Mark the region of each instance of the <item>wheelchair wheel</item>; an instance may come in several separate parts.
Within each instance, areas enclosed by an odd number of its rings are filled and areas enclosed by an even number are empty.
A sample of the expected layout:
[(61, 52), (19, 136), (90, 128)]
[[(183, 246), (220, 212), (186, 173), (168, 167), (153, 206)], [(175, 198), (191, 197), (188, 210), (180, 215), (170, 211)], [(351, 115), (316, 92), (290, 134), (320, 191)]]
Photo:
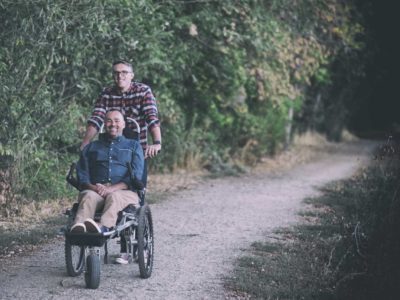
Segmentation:
[(94, 254), (90, 254), (87, 258), (86, 265), (85, 279), (86, 287), (92, 289), (96, 289), (99, 287), (100, 281), (100, 260), (99, 256)]
[(149, 278), (151, 275), (153, 266), (154, 248), (154, 240), (153, 225), (151, 211), (148, 205), (146, 204), (140, 208), (138, 219), (137, 234), (137, 253), (140, 275), (141, 278)]
[(74, 277), (78, 276), (82, 273), (84, 268), (85, 248), (84, 246), (80, 246), (72, 245), (70, 244), (68, 239), (66, 239), (65, 242), (65, 259), (66, 263), (67, 273), (69, 276)]

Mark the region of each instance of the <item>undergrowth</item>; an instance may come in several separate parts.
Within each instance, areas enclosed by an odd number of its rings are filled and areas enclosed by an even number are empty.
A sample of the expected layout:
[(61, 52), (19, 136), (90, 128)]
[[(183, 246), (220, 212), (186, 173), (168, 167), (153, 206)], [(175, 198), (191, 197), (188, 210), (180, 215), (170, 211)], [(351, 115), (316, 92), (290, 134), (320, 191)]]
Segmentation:
[(312, 210), (301, 213), (305, 220), (304, 224), (291, 228), (283, 228), (277, 231), (278, 240), (253, 243), (249, 253), (237, 261), (234, 275), (226, 280), (226, 285), (229, 290), (237, 295), (244, 295), (248, 298), (265, 299), (397, 299), (400, 292), (400, 198), (399, 194), (400, 178), (400, 159), (392, 157), (374, 161), (372, 165), (350, 179), (329, 184), (322, 189), (324, 195), (304, 201), (312, 206)]
[(57, 216), (47, 218), (42, 222), (35, 224), (28, 223), (20, 224), (11, 224), (14, 226), (0, 226), (0, 259), (17, 255), (20, 253), (25, 253), (35, 248), (36, 246), (41, 245), (51, 239), (55, 238), (60, 231), (61, 226), (66, 222), (64, 216)]

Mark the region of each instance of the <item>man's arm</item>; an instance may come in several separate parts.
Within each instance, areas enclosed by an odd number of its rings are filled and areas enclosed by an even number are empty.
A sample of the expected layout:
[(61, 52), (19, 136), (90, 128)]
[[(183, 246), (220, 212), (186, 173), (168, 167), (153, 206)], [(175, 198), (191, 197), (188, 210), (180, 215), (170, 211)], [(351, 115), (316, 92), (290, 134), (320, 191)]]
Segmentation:
[(85, 146), (90, 143), (90, 142), (96, 135), (98, 131), (97, 128), (89, 124), (86, 129), (85, 135), (82, 142), (80, 146), (80, 150), (82, 151)]
[(153, 94), (150, 88), (148, 88), (144, 96), (143, 95), (142, 105), (147, 108), (143, 111), (146, 122), (148, 126), (149, 131), (151, 134), (153, 143), (146, 148), (145, 154), (145, 158), (149, 157), (151, 158), (156, 156), (161, 149), (161, 137), (160, 122), (158, 116), (158, 112), (156, 99)]
[[(131, 170), (132, 174), (130, 174), (130, 180), (135, 179), (142, 181), (144, 169), (144, 156), (143, 151), (141, 145), (137, 142), (133, 152), (132, 159), (130, 164), (131, 166)], [(133, 187), (131, 188), (135, 189), (138, 187)]]
[(153, 144), (148, 146), (146, 149), (145, 156), (145, 158), (149, 157), (152, 158), (156, 156), (161, 149), (162, 148), (161, 143), (162, 142), (161, 137), (161, 130), (159, 126), (154, 126), (151, 130), (151, 132)]
[(106, 88), (100, 94), (95, 104), (88, 122), (85, 134), (81, 144), (80, 149), (81, 150), (95, 137), (97, 133), (103, 125), (106, 112), (107, 108), (107, 101), (105, 95), (108, 93)]
[(86, 146), (80, 153), (80, 157), (76, 166), (77, 177), (79, 184), (82, 188), (86, 188), (86, 185), (90, 183), (89, 163), (88, 158), (88, 154), (87, 154), (90, 147), (90, 145)]

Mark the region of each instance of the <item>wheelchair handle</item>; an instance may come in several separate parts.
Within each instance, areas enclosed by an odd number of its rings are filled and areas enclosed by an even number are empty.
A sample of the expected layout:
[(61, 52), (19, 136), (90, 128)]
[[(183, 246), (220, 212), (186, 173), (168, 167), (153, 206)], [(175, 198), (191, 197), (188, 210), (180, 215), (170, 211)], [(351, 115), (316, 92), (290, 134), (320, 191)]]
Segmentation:
[(133, 122), (135, 125), (137, 133), (140, 134), (140, 127), (138, 123), (135, 119), (128, 117), (125, 119), (130, 122)]

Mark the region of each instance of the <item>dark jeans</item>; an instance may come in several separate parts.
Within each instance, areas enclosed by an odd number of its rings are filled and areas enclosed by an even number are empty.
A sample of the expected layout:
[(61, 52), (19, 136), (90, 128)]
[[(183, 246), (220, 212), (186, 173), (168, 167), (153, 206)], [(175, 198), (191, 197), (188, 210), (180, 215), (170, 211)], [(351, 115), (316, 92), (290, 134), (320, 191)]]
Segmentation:
[[(122, 253), (126, 253), (127, 251), (127, 247), (125, 238), (122, 234), (121, 236), (120, 245), (120, 252)], [(144, 163), (144, 168), (143, 173), (142, 182), (144, 185), (144, 187), (147, 187), (147, 160), (145, 160)]]

